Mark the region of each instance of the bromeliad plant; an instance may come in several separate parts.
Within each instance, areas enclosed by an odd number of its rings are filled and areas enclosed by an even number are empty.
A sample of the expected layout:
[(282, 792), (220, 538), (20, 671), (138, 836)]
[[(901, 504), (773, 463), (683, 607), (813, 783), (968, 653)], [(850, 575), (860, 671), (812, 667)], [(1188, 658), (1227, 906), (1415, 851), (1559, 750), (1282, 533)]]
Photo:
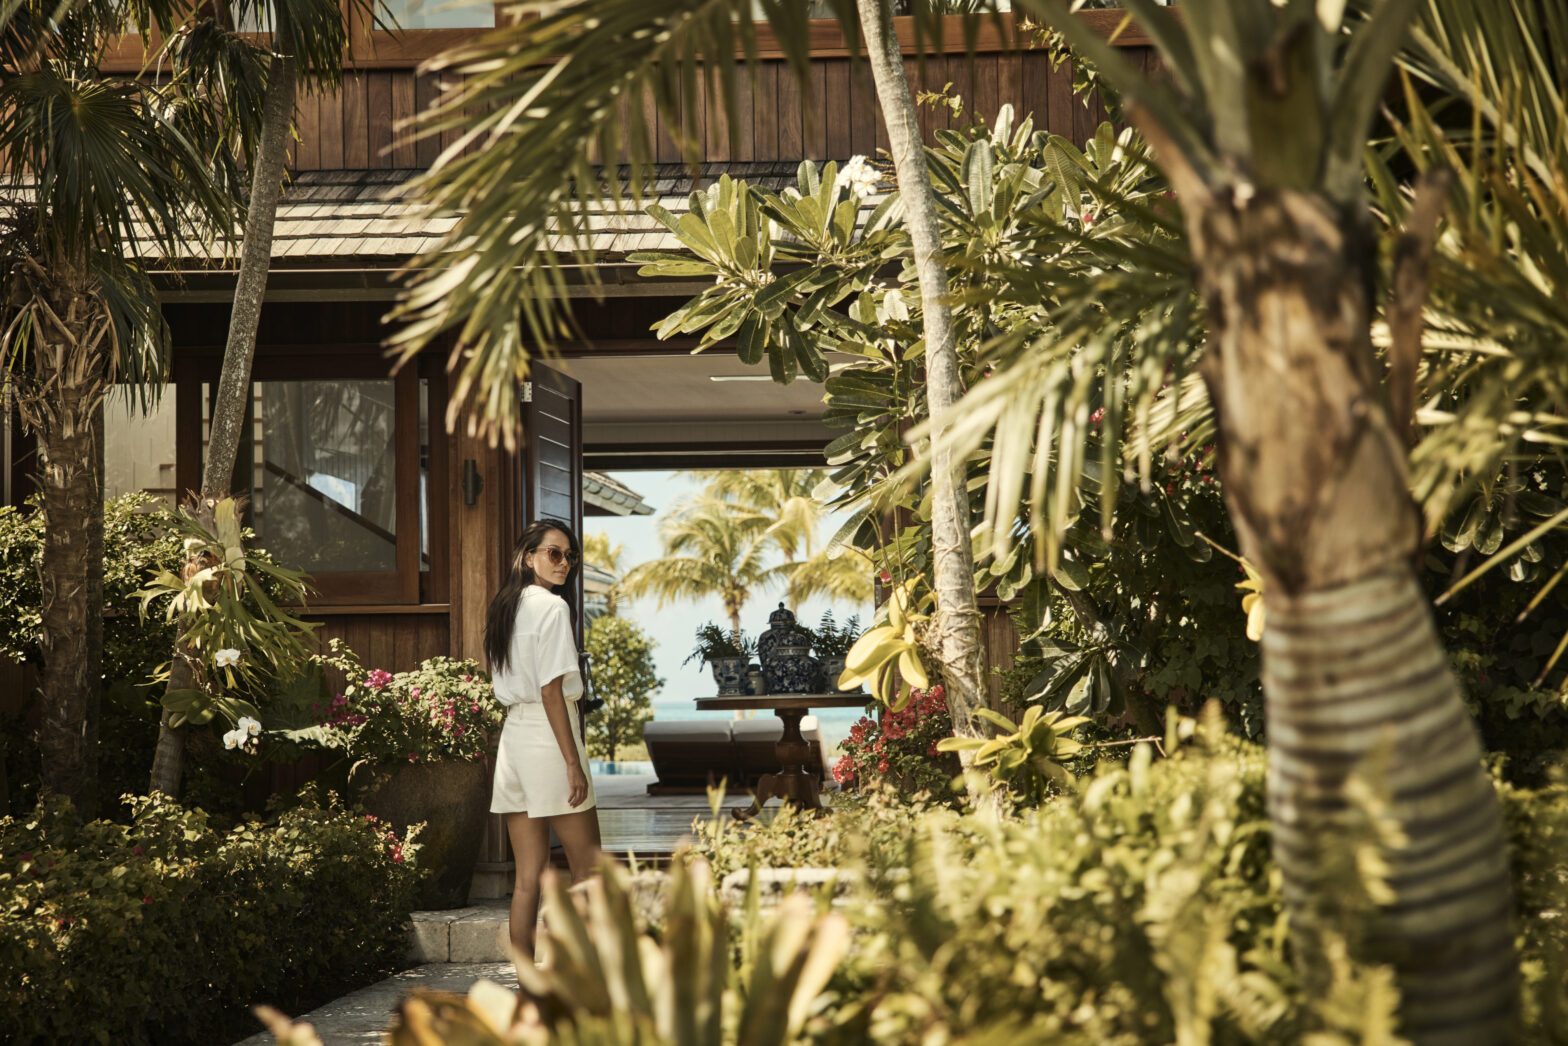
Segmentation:
[[(237, 500), (228, 498), (207, 503), (210, 524), (188, 507), (171, 517), (183, 538), (186, 566), (179, 574), (165, 567), (138, 593), (144, 618), (155, 604), (163, 603), (163, 616), (177, 628), (177, 656), (189, 676), (189, 685), (166, 690), (162, 701), (173, 726), (206, 724), (219, 717), (238, 729), (242, 719), (259, 720), (259, 709), (240, 694), (253, 691), (266, 680), (294, 676), (311, 658), (307, 642), (315, 625), (302, 620), (283, 608), (279, 601), (303, 603), (309, 589), (305, 575), (279, 565), (265, 555), (247, 554)], [(175, 667), (172, 661), (160, 665), (153, 675), (154, 683), (167, 683)]]

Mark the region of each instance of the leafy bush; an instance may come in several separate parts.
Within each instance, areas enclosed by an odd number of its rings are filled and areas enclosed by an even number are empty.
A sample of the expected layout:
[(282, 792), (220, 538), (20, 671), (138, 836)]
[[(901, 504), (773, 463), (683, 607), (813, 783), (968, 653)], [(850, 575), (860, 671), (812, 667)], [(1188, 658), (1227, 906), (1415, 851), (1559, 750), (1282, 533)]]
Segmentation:
[(944, 689), (940, 684), (927, 691), (912, 688), (908, 702), (901, 709), (883, 709), (879, 718), (863, 717), (852, 728), (840, 747), (844, 754), (832, 768), (834, 779), (843, 787), (854, 783), (867, 788), (885, 782), (901, 793), (925, 792), (941, 798), (952, 795), (951, 783), (960, 770), (957, 756), (939, 751), (938, 742), (952, 736), (952, 721), (946, 706)]
[[(1298, 977), (1295, 951), (1302, 938), (1287, 932), (1265, 814), (1265, 756), (1260, 747), (1221, 734), (1217, 714), (1193, 735), (1193, 720), (1180, 720), (1176, 733), (1194, 739), (1163, 760), (1143, 745), (1124, 763), (1107, 761), (1075, 787), (1016, 817), (903, 803), (885, 792), (837, 799), (833, 818), (780, 817), (741, 830), (719, 823), (698, 832), (698, 847), (718, 875), (746, 867), (814, 865), (848, 869), (855, 892), (843, 909), (856, 929), (855, 941), (807, 1028), (807, 1040), (825, 1044), (937, 1041), (1091, 1043), (1390, 1043), (1399, 1000), (1389, 970), (1347, 958), (1378, 897), (1380, 808), (1374, 787), (1362, 791), (1326, 896), (1333, 899), (1311, 941), (1325, 968), (1322, 991), (1309, 994)], [(1568, 787), (1558, 784), (1538, 792), (1502, 789), (1513, 835), (1529, 1042), (1554, 1043), (1568, 1016), (1568, 933), (1561, 900), (1568, 894)]]
[(587, 717), (587, 747), (590, 754), (613, 759), (628, 746), (640, 744), (643, 738), (643, 726), (651, 716), (651, 694), (665, 683), (657, 674), (653, 654), (653, 642), (643, 630), (629, 620), (614, 616), (601, 616), (588, 625), (585, 644), (590, 664), (594, 695), (605, 704)]
[(381, 669), (366, 671), (349, 647), (334, 638), (327, 654), (312, 659), (320, 667), (330, 667), (342, 673), (348, 685), (325, 706), (316, 708), (323, 718), (319, 727), (279, 732), (283, 738), (312, 741), (345, 752), (352, 760), (379, 763), (441, 759), (475, 761), (488, 758), (505, 713), (495, 698), (491, 681), (475, 661), (441, 656), (425, 660), (418, 668), (393, 674)]
[(161, 799), (138, 799), (131, 823), (81, 822), (63, 801), (46, 800), (29, 819), (0, 819), (0, 970), (0, 1011), (5, 1012), (10, 1041), (160, 1043), (231, 1041), (256, 1029), (246, 1007), (259, 1001), (306, 1009), (397, 968), (407, 951), (406, 918), (418, 873), (412, 859), (418, 847), (334, 803), (308, 802), (266, 823), (247, 821), (224, 835), (210, 828), (205, 814)]

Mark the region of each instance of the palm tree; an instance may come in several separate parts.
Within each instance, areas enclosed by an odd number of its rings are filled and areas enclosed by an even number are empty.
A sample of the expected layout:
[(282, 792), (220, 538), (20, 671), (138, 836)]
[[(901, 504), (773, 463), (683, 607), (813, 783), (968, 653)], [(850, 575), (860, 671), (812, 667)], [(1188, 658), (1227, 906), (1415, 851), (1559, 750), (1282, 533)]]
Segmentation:
[[(1326, 977), (1319, 938), (1335, 899), (1324, 896), (1326, 864), (1354, 809), (1355, 775), (1374, 771), (1389, 817), (1409, 842), (1386, 853), (1392, 903), (1366, 926), (1361, 955), (1393, 963), (1401, 989), (1403, 1033), (1418, 1042), (1504, 1042), (1515, 1005), (1508, 876), (1498, 804), (1480, 761), (1480, 748), (1412, 567), (1425, 522), (1410, 492), (1405, 437), (1409, 417), (1390, 415), (1372, 335), (1377, 258), (1362, 166), (1371, 120), (1418, 0), (1384, 0), (1347, 15), (1342, 5), (1245, 0), (1183, 5), (1181, 19), (1148, 0), (1126, 0), (1166, 61), (1168, 77), (1156, 84), (1052, 0), (1025, 0), (1057, 27), (1122, 95), (1127, 116), (1149, 141), (1179, 200), (1208, 333), (1200, 357), (1173, 360), (1200, 367), (1219, 435), (1219, 466), (1239, 541), (1263, 577), (1269, 619), (1262, 641), (1270, 752), (1269, 807), (1278, 862), (1308, 984)], [(1075, 371), (1119, 364), (1125, 315), (1085, 312), (1067, 339), (1048, 338), (976, 399), (968, 423), (994, 434), (993, 484), (1034, 467), (1016, 452), (1024, 426), (1059, 439), (1051, 468), (1064, 478), (1033, 476), (1033, 491), (1076, 487), (1083, 458), (1067, 452), (1072, 429), (1040, 414), (1047, 403), (1070, 419), (1083, 397), (1081, 375), (1046, 370), (1066, 353), (1076, 356)], [(1107, 430), (1120, 432), (1124, 412), (1152, 400), (1165, 373), (1158, 359), (1130, 368), (1126, 386), (1105, 401)], [(1419, 260), (1434, 234), (1443, 196), (1428, 182), (1408, 210), (1405, 254)], [(1425, 281), (1418, 265), (1396, 275), (1390, 313), (1421, 314)], [(1394, 362), (1419, 355), (1420, 322), (1395, 331)]]
[[(1393, 905), (1367, 928), (1368, 954), (1391, 957), (1400, 979), (1406, 1032), (1420, 1042), (1502, 1040), (1512, 1011), (1507, 874), (1497, 804), (1479, 762), (1479, 747), (1409, 563), (1424, 529), (1408, 483), (1404, 417), (1389, 415), (1372, 338), (1377, 259), (1361, 161), (1372, 117), (1418, 1), (1215, 0), (1182, 6), (1180, 19), (1151, 0), (1124, 0), (1163, 55), (1167, 75), (1156, 84), (1073, 17), (1066, 0), (1019, 0), (1054, 24), (1118, 91), (1176, 191), (1208, 330), (1200, 364), (1220, 437), (1220, 466), (1238, 536), (1266, 584), (1270, 625), (1263, 638), (1275, 843), (1309, 978), (1320, 974), (1306, 930), (1331, 900), (1317, 884), (1351, 797), (1351, 771), (1386, 749), (1388, 813), (1411, 843), (1389, 857)], [(451, 59), (476, 76), (429, 129), (458, 125), (490, 147), (436, 168), (419, 185), (435, 209), (462, 216), (402, 308), (414, 320), (398, 343), (407, 352), (454, 328), (459, 395), (480, 397), (485, 418), (503, 432), (515, 411), (513, 377), (529, 358), (524, 339), (547, 341), (559, 327), (549, 236), (581, 243), (577, 202), (607, 193), (585, 142), (559, 130), (578, 127), (602, 155), (648, 159), (643, 107), (618, 104), (647, 90), (670, 113), (705, 55), (726, 99), (736, 38), (751, 43), (750, 4), (723, 0), (590, 0)], [(1118, 433), (1157, 397), (1166, 364), (1199, 366), (1184, 338), (1129, 342), (1122, 319), (1085, 305), (1006, 373), (976, 387), (955, 413), (997, 444), (991, 477), (1033, 471), (1028, 500), (1056, 504), (1035, 536), (1050, 546), (1077, 498), (1089, 391), (1110, 372), (1104, 431)], [(1421, 314), (1421, 261), (1439, 211), (1429, 187), (1408, 210), (1408, 243), (1393, 315)], [(929, 245), (916, 236), (934, 398), (950, 391), (930, 323), (947, 289)], [(877, 77), (904, 193), (923, 185), (908, 136), (891, 137), (907, 111), (890, 76)], [(805, 27), (797, 4), (762, 4), (797, 72), (804, 66)], [(1521, 49), (1510, 55), (1480, 55), (1473, 64), (1545, 76), (1564, 52)], [(934, 479), (947, 482), (942, 450), (962, 451), (945, 409), (933, 406)], [(889, 66), (882, 8), (867, 1), (868, 44)], [(937, 528), (943, 554), (968, 555), (967, 529)], [(966, 602), (953, 568), (938, 568), (937, 587), (949, 605)], [(968, 681), (961, 637), (942, 656), (949, 673)], [(1511, 4), (1498, 17), (1550, 18), (1551, 5)], [(1398, 374), (1413, 369), (1407, 324), (1396, 331)], [(1049, 291), (1061, 301), (1079, 292), (1070, 280)], [(462, 106), (489, 110), (466, 122)]]
[(97, 71), (108, 42), (128, 29), (173, 31), (179, 5), (88, 0), (53, 18), (58, 5), (47, 1), (17, 7), (0, 34), (0, 174), (5, 186), (5, 235), (0, 240), (6, 308), (0, 355), (25, 425), (37, 434), (42, 464), (40, 484), (44, 530), (40, 689), (44, 712), (39, 732), (44, 784), (90, 810), (95, 801), (97, 716), (101, 679), (103, 571), (103, 401), (118, 383), (128, 383), (145, 400), (163, 379), (169, 336), (144, 266), (149, 256), (178, 257), (191, 239), (206, 242), (231, 228), (233, 208), (224, 188), (237, 174), (234, 164), (211, 159), (222, 128), (188, 76), (126, 80), (104, 76)]
[[(475, 424), (511, 445), (518, 408), (514, 380), (498, 377), (526, 372), (531, 341), (547, 347), (562, 329), (557, 251), (564, 242), (581, 263), (589, 260), (578, 201), (606, 201), (606, 186), (591, 157), (626, 156), (638, 191), (652, 150), (645, 107), (621, 104), (628, 98), (650, 97), (677, 128), (681, 95), (694, 95), (700, 66), (717, 104), (732, 105), (736, 46), (755, 54), (754, 6), (766, 16), (794, 73), (805, 83), (809, 62), (808, 6), (781, 0), (655, 0), (589, 0), (516, 25), (433, 63), (469, 77), (424, 123), (424, 135), (460, 128), (463, 142), (485, 140), (488, 147), (464, 158), (453, 149), (412, 187), (435, 213), (456, 215), (457, 225), (426, 257), (396, 314), (410, 321), (390, 341), (407, 358), (445, 331), (454, 331), (454, 400), (476, 400)], [(937, 214), (889, 0), (859, 0), (858, 8), (847, 0), (831, 0), (846, 38), (866, 45), (898, 175), (920, 283), (930, 415), (939, 432), (945, 430), (961, 392)], [(973, 579), (967, 487), (938, 444), (932, 478), (934, 627), (955, 731), (971, 737), (984, 733), (976, 712), (986, 704), (978, 612)], [(821, 362), (774, 355), (776, 379), (789, 381), (801, 367), (825, 377)], [(942, 7), (911, 4), (925, 24)], [(618, 206), (624, 199), (617, 182), (608, 194)]]
[[(233, 148), (242, 153), (251, 175), (230, 325), (214, 400), (197, 512), (206, 519), (206, 505), (231, 495), (236, 459), (252, 397), (250, 378), (258, 323), (270, 269), (272, 238), (299, 87), (325, 89), (341, 83), (349, 19), (369, 15), (374, 0), (351, 0), (346, 6), (335, 0), (239, 0), (235, 3), (200, 6), (175, 47), (176, 62), (187, 68), (201, 88), (235, 118)], [(163, 712), (149, 786), (152, 791), (178, 795), (183, 763), (183, 731)], [(253, 23), (271, 26), (270, 50), (262, 51), (240, 38), (235, 27)], [(185, 659), (175, 656), (167, 692), (190, 687)]]
[[(583, 562), (599, 567), (618, 579), (621, 572), (621, 559), (624, 552), (624, 545), (618, 544), (612, 545), (609, 534), (603, 530), (589, 534), (585, 534), (583, 540)], [(620, 583), (617, 581), (611, 585), (605, 593), (605, 615), (616, 616), (620, 595)]]
[(771, 521), (767, 533), (783, 557), (787, 580), (785, 594), (791, 609), (816, 596), (859, 603), (871, 603), (874, 593), (870, 561), (850, 548), (846, 554), (829, 556), (829, 550), (817, 548), (817, 529), (826, 505), (815, 493), (828, 478), (826, 469), (781, 469), (777, 470), (725, 470), (693, 473), (698, 477), (707, 479), (706, 491)]
[(758, 516), (738, 513), (730, 503), (706, 495), (681, 500), (660, 523), (663, 558), (638, 565), (629, 572), (618, 587), (629, 599), (649, 594), (657, 597), (659, 608), (669, 602), (717, 596), (721, 600), (734, 633), (741, 632), (740, 612), (754, 591), (775, 581), (782, 573), (781, 567), (764, 565), (769, 546), (765, 521)]
[(706, 493), (734, 503), (738, 508), (758, 514), (769, 522), (768, 536), (779, 550), (786, 563), (793, 563), (799, 554), (808, 557), (813, 554), (817, 528), (824, 506), (814, 495), (814, 491), (827, 477), (826, 471), (819, 469), (776, 469), (772, 470), (721, 470), (692, 472), (693, 477), (706, 480)]

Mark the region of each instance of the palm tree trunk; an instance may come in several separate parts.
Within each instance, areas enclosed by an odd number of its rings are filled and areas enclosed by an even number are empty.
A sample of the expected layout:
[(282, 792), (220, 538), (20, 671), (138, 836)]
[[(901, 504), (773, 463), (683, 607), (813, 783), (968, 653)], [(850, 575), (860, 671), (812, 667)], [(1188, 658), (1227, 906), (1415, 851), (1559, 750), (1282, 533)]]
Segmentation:
[(54, 303), (70, 338), (39, 345), (38, 360), (50, 372), (38, 374), (39, 386), (50, 391), (33, 402), (42, 468), (40, 482), (43, 519), (40, 693), (43, 712), (38, 732), (44, 787), (69, 797), (84, 817), (95, 817), (97, 805), (97, 736), (102, 687), (103, 589), (103, 397), (106, 392), (104, 343), (109, 336), (109, 320), (85, 293), (64, 295)]
[[(243, 430), (252, 393), (250, 380), (259, 316), (266, 291), (274, 229), (295, 102), (296, 60), (292, 54), (273, 53), (269, 75), (229, 329), (213, 413), (202, 483), (202, 502), (230, 495), (239, 443), (250, 435)], [(163, 712), (149, 789), (177, 796), (183, 767), (183, 735)], [(193, 686), (192, 676), (182, 657), (175, 655), (168, 688), (172, 690)], [(281, 5), (274, 10), (277, 21), (274, 47), (286, 38), (287, 12)]]
[[(927, 395), (934, 436), (941, 437), (963, 392), (950, 310), (945, 303), (949, 284), (941, 250), (940, 227), (918, 122), (887, 0), (856, 0), (878, 99), (885, 119), (921, 292), (924, 325)], [(968, 492), (939, 438), (933, 440), (932, 480), (933, 582), (937, 605), (932, 625), (942, 666), (947, 703), (956, 736), (985, 736), (977, 711), (986, 706), (979, 612), (974, 588)]]
[(1499, 806), (1482, 764), (1480, 743), (1451, 673), (1412, 565), (1421, 540), (1421, 518), (1407, 491), (1404, 443), (1384, 412), (1369, 328), (1367, 261), (1375, 253), (1356, 236), (1362, 224), (1311, 194), (1263, 191), (1249, 201), (1185, 199), (1211, 329), (1205, 376), (1220, 422), (1220, 468), (1242, 546), (1264, 577), (1268, 618), (1262, 646), (1270, 757), (1268, 799), (1276, 855), (1308, 978), (1321, 981), (1328, 972), (1314, 960), (1316, 929), (1333, 922), (1325, 856), (1343, 852), (1343, 833), (1356, 805), (1346, 789), (1358, 771), (1386, 795), (1386, 812), (1406, 838), (1385, 853), (1393, 899), (1358, 928), (1360, 957), (1394, 965), (1402, 997), (1402, 1033), (1421, 1045), (1508, 1042), (1517, 998), (1507, 859)]

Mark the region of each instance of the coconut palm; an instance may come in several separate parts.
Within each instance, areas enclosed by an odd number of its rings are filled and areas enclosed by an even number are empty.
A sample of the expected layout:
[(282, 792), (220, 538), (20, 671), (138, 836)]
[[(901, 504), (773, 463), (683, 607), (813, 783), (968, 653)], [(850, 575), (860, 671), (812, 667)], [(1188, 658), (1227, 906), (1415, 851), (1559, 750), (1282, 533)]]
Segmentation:
[[(1410, 488), (1405, 439), (1411, 395), (1386, 397), (1373, 337), (1377, 256), (1362, 164), (1371, 120), (1417, 0), (1383, 0), (1348, 15), (1344, 5), (1244, 0), (1185, 5), (1180, 20), (1147, 0), (1127, 0), (1165, 59), (1168, 77), (1156, 84), (1071, 16), (1065, 3), (1025, 0), (1059, 29), (1122, 95), (1128, 117), (1150, 142), (1184, 215), (1193, 281), (1205, 305), (1206, 343), (1121, 337), (1126, 315), (1088, 304), (1099, 277), (1084, 271), (1053, 287), (1068, 320), (965, 402), (967, 431), (954, 452), (992, 441), (991, 483), (1016, 484), (1028, 472), (1035, 503), (1078, 486), (1083, 407), (1100, 388), (1099, 366), (1122, 371), (1128, 350), (1142, 352), (1102, 401), (1108, 432), (1155, 399), (1169, 365), (1200, 371), (1217, 426), (1220, 471), (1242, 549), (1262, 576), (1268, 616), (1261, 646), (1270, 749), (1269, 805), (1277, 856), (1308, 982), (1321, 984), (1321, 929), (1334, 902), (1318, 890), (1363, 771), (1385, 792), (1386, 814), (1409, 842), (1387, 853), (1391, 904), (1365, 927), (1364, 954), (1393, 963), (1402, 993), (1403, 1032), (1417, 1042), (1504, 1041), (1515, 1002), (1508, 877), (1497, 802), (1480, 762), (1480, 748), (1411, 565), (1425, 524)], [(1428, 182), (1407, 207), (1405, 267), (1395, 274), (1390, 316), (1414, 313), (1415, 324), (1394, 325), (1394, 377), (1412, 373), (1420, 348), (1424, 245), (1430, 245), (1443, 195)], [(989, 528), (1004, 549), (1014, 509)], [(1058, 496), (1054, 531), (1073, 509)]]
[(765, 565), (769, 548), (766, 521), (753, 514), (737, 513), (733, 505), (711, 496), (704, 495), (681, 500), (659, 524), (664, 557), (634, 567), (619, 584), (622, 594), (630, 599), (649, 594), (657, 598), (659, 607), (675, 601), (693, 601), (716, 595), (722, 602), (733, 633), (741, 632), (740, 612), (753, 592), (772, 584), (782, 576), (782, 567)]
[(869, 560), (851, 550), (830, 557), (828, 550), (817, 548), (817, 530), (826, 506), (816, 492), (828, 478), (828, 471), (817, 469), (727, 470), (693, 473), (707, 480), (706, 491), (771, 521), (767, 533), (783, 557), (786, 580), (785, 599), (792, 608), (815, 596), (860, 603), (872, 602), (874, 590)]
[[(1151, 409), (1170, 368), (1177, 379), (1200, 368), (1220, 440), (1219, 465), (1238, 534), (1265, 587), (1270, 622), (1263, 638), (1275, 843), (1309, 979), (1321, 975), (1310, 931), (1332, 900), (1316, 889), (1354, 792), (1353, 771), (1383, 755), (1386, 814), (1410, 842), (1388, 856), (1392, 904), (1366, 927), (1366, 953), (1393, 961), (1403, 996), (1405, 1031), (1419, 1042), (1502, 1040), (1513, 1011), (1507, 880), (1496, 801), (1479, 764), (1479, 749), (1409, 562), (1425, 529), (1408, 481), (1404, 392), (1386, 399), (1372, 335), (1378, 263), (1362, 165), (1371, 120), (1418, 1), (1216, 0), (1182, 6), (1179, 19), (1150, 0), (1125, 0), (1162, 54), (1166, 72), (1157, 84), (1074, 18), (1066, 0), (1019, 0), (1051, 21), (1119, 92), (1174, 188), (1191, 252), (1179, 260), (1203, 301), (1206, 344), (1194, 346), (1182, 321), (1162, 332), (1131, 329), (1099, 299), (1095, 266), (1063, 274), (1042, 263), (1036, 273), (1060, 323), (964, 399), (955, 424), (933, 403), (938, 483), (951, 475), (939, 454), (990, 443), (993, 487), (1024, 492), (1047, 561), (1064, 526), (1079, 514), (1090, 398), (1103, 396), (1105, 434), (1119, 434)], [(575, 5), (453, 61), (478, 75), (429, 130), (458, 126), (490, 147), (434, 170), (422, 184), (435, 208), (464, 215), (407, 301), (406, 350), (456, 327), (460, 396), (479, 395), (492, 426), (505, 430), (526, 337), (546, 341), (558, 330), (551, 237), (581, 244), (577, 199), (601, 199), (607, 190), (581, 136), (607, 154), (647, 160), (645, 113), (619, 101), (650, 90), (667, 113), (696, 81), (699, 58), (723, 59), (751, 40), (749, 3), (603, 0)], [(1390, 317), (1421, 316), (1424, 259), (1443, 198), (1430, 184), (1399, 212), (1408, 233)], [(878, 4), (864, 19), (888, 74), (876, 77), (905, 194), (924, 184), (906, 136)], [(1477, 52), (1473, 66), (1554, 74), (1564, 48), (1530, 47), (1527, 32), (1512, 53)], [(817, 371), (821, 361), (769, 343), (756, 327), (736, 332), (744, 358), (768, 354), (780, 379)], [(948, 286), (918, 233), (924, 200), (908, 199), (928, 326)], [(761, 3), (796, 70), (804, 68), (805, 24), (797, 4)], [(1421, 324), (1394, 324), (1391, 359), (1400, 377), (1416, 369)], [(991, 554), (1006, 553), (1018, 499), (996, 498)], [(1500, 19), (1561, 19), (1556, 4), (1483, 4)], [(968, 555), (967, 531), (937, 527), (940, 549)], [(938, 594), (957, 606), (960, 590), (939, 565)], [(730, 62), (707, 63), (727, 98)], [(1491, 99), (1504, 114), (1513, 88), (1498, 82)], [(965, 679), (958, 642), (942, 660)], [(1458, 19), (1464, 6), (1433, 0), (1433, 9)], [(927, 363), (944, 396), (940, 352)], [(461, 107), (488, 111), (466, 123)]]
[[(619, 579), (624, 545), (611, 543), (610, 535), (603, 530), (583, 536), (583, 558), (585, 563), (598, 567)], [(621, 593), (620, 583), (616, 580), (604, 594), (604, 613), (609, 616), (616, 616)]]
[[(230, 148), (243, 156), (250, 178), (230, 325), (214, 399), (197, 511), (231, 493), (237, 455), (252, 397), (250, 379), (258, 324), (271, 263), (273, 231), (299, 89), (331, 89), (341, 83), (349, 20), (370, 15), (375, 0), (238, 0), (225, 4), (201, 5), (171, 48), (176, 66), (188, 70), (193, 83), (232, 116)], [(152, 791), (178, 794), (183, 764), (183, 732), (164, 711), (149, 786)], [(265, 50), (239, 35), (238, 26), (261, 25), (271, 31)], [(183, 658), (176, 656), (168, 687), (171, 692), (190, 687)]]
[(819, 469), (775, 469), (771, 470), (732, 470), (698, 471), (690, 475), (706, 481), (706, 493), (735, 504), (738, 508), (756, 513), (769, 522), (768, 534), (786, 562), (791, 564), (799, 556), (809, 557), (813, 554), (817, 528), (824, 506), (814, 495), (814, 491), (827, 477), (826, 471)]
[[(483, 140), (487, 147), (465, 157), (454, 147), (411, 186), (434, 213), (457, 216), (456, 228), (424, 257), (397, 315), (409, 322), (390, 340), (406, 359), (445, 331), (455, 331), (453, 402), (476, 401), (470, 414), (476, 425), (510, 444), (516, 430), (515, 375), (526, 371), (531, 348), (549, 344), (565, 327), (558, 294), (563, 251), (583, 263), (590, 259), (579, 201), (628, 203), (619, 179), (604, 180), (592, 159), (622, 155), (630, 161), (631, 199), (640, 199), (652, 147), (646, 107), (624, 101), (649, 96), (672, 127), (680, 127), (680, 98), (695, 96), (699, 66), (716, 104), (733, 105), (736, 45), (755, 55), (754, 20), (759, 14), (769, 22), (790, 65), (804, 84), (808, 74), (811, 7), (787, 0), (665, 0), (588, 0), (520, 22), (437, 61), (433, 66), (463, 72), (467, 80), (424, 121), (423, 135), (459, 131), (463, 144)], [(913, 264), (919, 273), (929, 410), (938, 432), (946, 428), (962, 390), (933, 194), (889, 0), (830, 0), (847, 40), (865, 42), (900, 184)], [(976, 713), (986, 702), (970, 539), (968, 490), (937, 446), (931, 482), (935, 645), (940, 652), (950, 713), (958, 733), (976, 737), (984, 731)], [(801, 371), (820, 381), (827, 373), (821, 356), (775, 343), (767, 346), (775, 379), (788, 383)], [(947, 7), (915, 0), (908, 5), (923, 30), (941, 27), (934, 15)], [(741, 330), (741, 358), (755, 364), (765, 339)]]
[(0, 356), (24, 424), (37, 434), (42, 467), (39, 480), (44, 528), (40, 747), (45, 785), (90, 808), (95, 800), (97, 703), (101, 689), (103, 504), (103, 402), (118, 383), (125, 383), (145, 400), (163, 380), (169, 336), (145, 268), (148, 259), (179, 256), (191, 240), (209, 242), (232, 227), (233, 208), (226, 190), (238, 174), (235, 164), (212, 158), (221, 132), (216, 113), (187, 75), (129, 80), (104, 76), (97, 70), (108, 43), (127, 30), (173, 32), (182, 13), (176, 4), (88, 0), (55, 17), (59, 4), (46, 0), (16, 7), (0, 35), (0, 179), (4, 195), (0, 270), (6, 305)]

